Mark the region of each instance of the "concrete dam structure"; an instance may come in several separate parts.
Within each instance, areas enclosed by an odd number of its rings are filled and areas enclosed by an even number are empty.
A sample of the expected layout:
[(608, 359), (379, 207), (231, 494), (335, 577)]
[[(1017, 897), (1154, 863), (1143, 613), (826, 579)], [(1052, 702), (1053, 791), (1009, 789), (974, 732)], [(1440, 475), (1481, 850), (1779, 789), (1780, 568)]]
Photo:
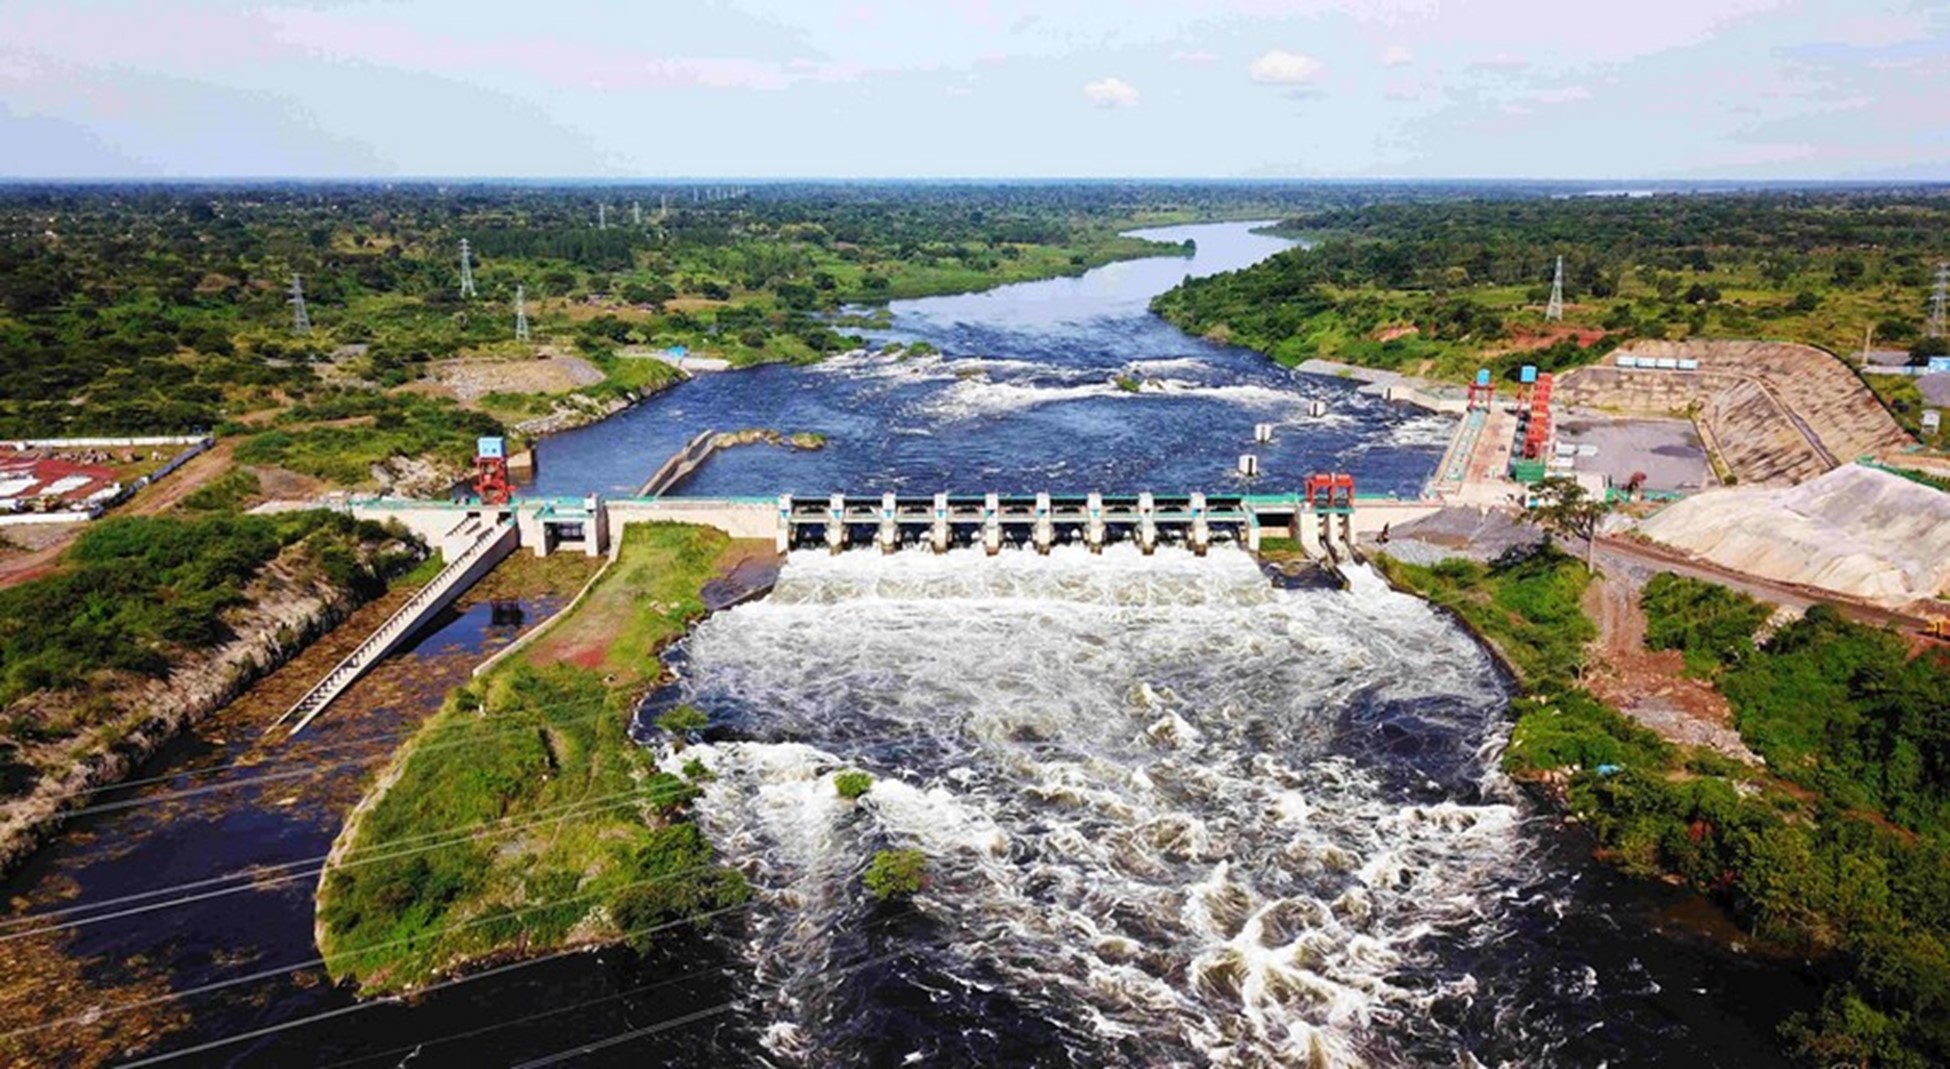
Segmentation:
[(961, 495), (938, 492), (930, 498), (884, 494), (877, 498), (836, 495), (808, 500), (786, 495), (778, 499), (775, 539), (779, 551), (819, 544), (836, 553), (854, 545), (871, 545), (889, 554), (911, 544), (943, 553), (957, 546), (979, 546), (992, 556), (1006, 545), (1019, 545), (1046, 554), (1057, 544), (1080, 543), (1099, 553), (1108, 542), (1129, 541), (1149, 555), (1161, 544), (1178, 545), (1203, 556), (1214, 542), (1232, 542), (1257, 552), (1266, 536), (1293, 539), (1315, 560), (1342, 561), (1354, 558), (1357, 530), (1351, 480), (1345, 480), (1335, 493), (1276, 495), (1205, 494), (1062, 494), (1058, 493)]

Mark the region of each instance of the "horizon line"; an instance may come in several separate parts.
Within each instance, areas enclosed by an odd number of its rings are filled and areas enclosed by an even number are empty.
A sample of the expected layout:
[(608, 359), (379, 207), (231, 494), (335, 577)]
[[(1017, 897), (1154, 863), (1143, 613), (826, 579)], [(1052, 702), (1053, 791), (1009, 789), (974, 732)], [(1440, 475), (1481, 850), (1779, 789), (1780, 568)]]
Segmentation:
[(429, 174), (391, 175), (214, 174), (210, 175), (76, 175), (54, 176), (0, 175), (0, 185), (187, 184), (205, 183), (374, 184), (472, 183), (484, 184), (688, 185), (731, 182), (759, 185), (812, 184), (1112, 184), (1301, 185), (1567, 184), (1572, 185), (1656, 185), (1679, 186), (1714, 185), (1950, 186), (1950, 174), (1940, 177), (1671, 177), (1625, 176), (1576, 177), (1463, 175), (1442, 177), (1410, 176), (1183, 176), (1157, 175), (1095, 176), (972, 176), (807, 175), (799, 176), (699, 175), (641, 177)]

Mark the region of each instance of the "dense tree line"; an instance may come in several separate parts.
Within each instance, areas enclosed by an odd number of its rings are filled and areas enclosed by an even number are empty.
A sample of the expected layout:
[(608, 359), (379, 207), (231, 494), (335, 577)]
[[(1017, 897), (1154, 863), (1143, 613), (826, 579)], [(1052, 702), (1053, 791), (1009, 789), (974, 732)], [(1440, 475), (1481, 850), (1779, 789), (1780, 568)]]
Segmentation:
[[(1318, 354), (1391, 369), (1434, 358), (1443, 373), (1472, 369), (1476, 353), (1544, 327), (1540, 314), (1561, 255), (1566, 301), (1583, 305), (1570, 322), (1627, 336), (1778, 336), (1794, 332), (1837, 347), (1872, 325), (1883, 344), (1921, 345), (1924, 304), (1950, 206), (1937, 190), (1829, 190), (1622, 197), (1462, 199), (1438, 203), (1380, 202), (1333, 206), (1295, 215), (1281, 230), (1318, 241), (1241, 271), (1190, 281), (1157, 299), (1153, 308), (1181, 326), (1248, 344), (1291, 363)], [(1827, 306), (1836, 294), (1849, 297), (1851, 321), (1838, 324)]]

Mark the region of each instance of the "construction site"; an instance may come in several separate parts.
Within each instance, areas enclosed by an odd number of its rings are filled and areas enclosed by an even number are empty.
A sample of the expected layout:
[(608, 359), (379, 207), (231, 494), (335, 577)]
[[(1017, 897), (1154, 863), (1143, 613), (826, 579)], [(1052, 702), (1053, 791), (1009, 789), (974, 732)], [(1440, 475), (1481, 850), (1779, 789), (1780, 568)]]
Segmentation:
[[(1777, 603), (1829, 596), (1892, 614), (1886, 619), (1922, 629), (1950, 614), (1950, 495), (1930, 483), (1942, 460), (1922, 451), (1850, 368), (1829, 352), (1775, 341), (1635, 342), (1593, 365), (1556, 376), (1525, 368), (1513, 398), (1480, 373), (1468, 391), (1468, 409), (1429, 489), (1446, 504), (1484, 510), (1529, 500), (1529, 487), (1549, 475), (1573, 478), (1590, 495), (1615, 504), (1599, 539), (1614, 550), (1698, 565), (1777, 586)], [(1448, 519), (1424, 521), (1396, 533), (1412, 556), (1459, 549), (1460, 534), (1481, 527)]]

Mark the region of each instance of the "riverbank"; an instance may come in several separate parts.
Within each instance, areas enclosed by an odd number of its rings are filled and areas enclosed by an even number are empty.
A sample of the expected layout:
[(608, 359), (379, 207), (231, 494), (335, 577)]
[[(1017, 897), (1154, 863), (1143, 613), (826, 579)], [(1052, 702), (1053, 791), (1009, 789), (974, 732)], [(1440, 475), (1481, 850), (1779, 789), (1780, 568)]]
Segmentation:
[(1633, 877), (1662, 879), (1701, 893), (1738, 923), (1749, 946), (1791, 960), (1821, 959), (1831, 981), (1822, 1002), (1782, 1024), (1781, 1044), (1801, 1058), (1828, 1064), (1934, 1064), (1950, 1053), (1950, 910), (1937, 890), (1950, 853), (1941, 735), (1930, 725), (1950, 722), (1950, 659), (1911, 658), (1903, 638), (1858, 625), (1819, 605), (1756, 648), (1754, 634), (1770, 612), (1747, 597), (1697, 580), (1666, 579), (1646, 589), (1658, 601), (1648, 644), (1683, 652), (1687, 672), (1703, 672), (1731, 701), (1740, 740), (1768, 761), (1765, 768), (1669, 739), (1624, 716), (1581, 686), (1588, 646), (1598, 632), (1582, 608), (1590, 576), (1571, 558), (1547, 550), (1522, 562), (1490, 566), (1457, 561), (1426, 567), (1383, 561), (1391, 581), (1455, 612), (1508, 663), (1524, 687), (1504, 762), (1506, 772), (1540, 789), (1590, 831), (1599, 857)]
[[(24, 1032), (0, 1042), (0, 1066), (106, 1066), (167, 1044), (175, 1050), (263, 1024), (267, 1005), (282, 1015), (331, 1010), (350, 1001), (314, 966), (312, 883), (329, 843), (377, 770), (475, 664), (560, 606), (595, 563), (569, 554), (542, 559), (517, 554), (401, 651), (383, 661), (342, 696), (321, 728), (292, 739), (271, 724), (409, 596), (415, 585), (409, 575), (216, 712), (187, 725), (134, 773), (138, 778), (100, 795), (4, 883), (7, 970), (0, 977), (0, 1034)], [(290, 967), (243, 985), (236, 978), (277, 965)], [(190, 1003), (170, 993), (217, 985)]]
[[(707, 611), (704, 588), (751, 557), (754, 548), (709, 529), (651, 523), (628, 528), (616, 559), (569, 613), (526, 649), (450, 695), (440, 711), (403, 748), (340, 833), (317, 893), (317, 937), (330, 973), (370, 994), (408, 991), (490, 961), (533, 956), (571, 947), (642, 941), (668, 921), (734, 908), (747, 894), (738, 873), (714, 865), (712, 849), (685, 817), (696, 775), (667, 775), (628, 734), (634, 704), (664, 673), (655, 655)], [(439, 846), (401, 849), (399, 843), (430, 841)]]
[(1467, 396), (1456, 390), (1454, 384), (1440, 383), (1396, 372), (1364, 367), (1318, 358), (1310, 358), (1294, 366), (1297, 372), (1355, 380), (1366, 384), (1362, 392), (1374, 393), (1388, 400), (1408, 403), (1432, 412), (1460, 415), (1468, 410)]
[[(51, 633), (70, 633), (73, 644), (121, 647), (120, 652), (90, 664), (75, 664), (69, 645), (7, 634), (6, 739), (0, 746), (7, 799), (0, 811), (0, 877), (12, 872), (60, 827), (66, 815), (130, 775), (186, 729), (219, 709), (331, 630), (362, 604), (379, 594), (425, 551), (376, 525), (355, 525), (349, 518), (296, 515), (276, 520), (113, 520), (87, 532), (54, 574), (4, 591), (0, 606), (22, 623), (31, 617)], [(114, 622), (91, 625), (70, 618), (107, 586), (120, 587)], [(146, 592), (115, 574), (127, 568), (160, 586)]]

